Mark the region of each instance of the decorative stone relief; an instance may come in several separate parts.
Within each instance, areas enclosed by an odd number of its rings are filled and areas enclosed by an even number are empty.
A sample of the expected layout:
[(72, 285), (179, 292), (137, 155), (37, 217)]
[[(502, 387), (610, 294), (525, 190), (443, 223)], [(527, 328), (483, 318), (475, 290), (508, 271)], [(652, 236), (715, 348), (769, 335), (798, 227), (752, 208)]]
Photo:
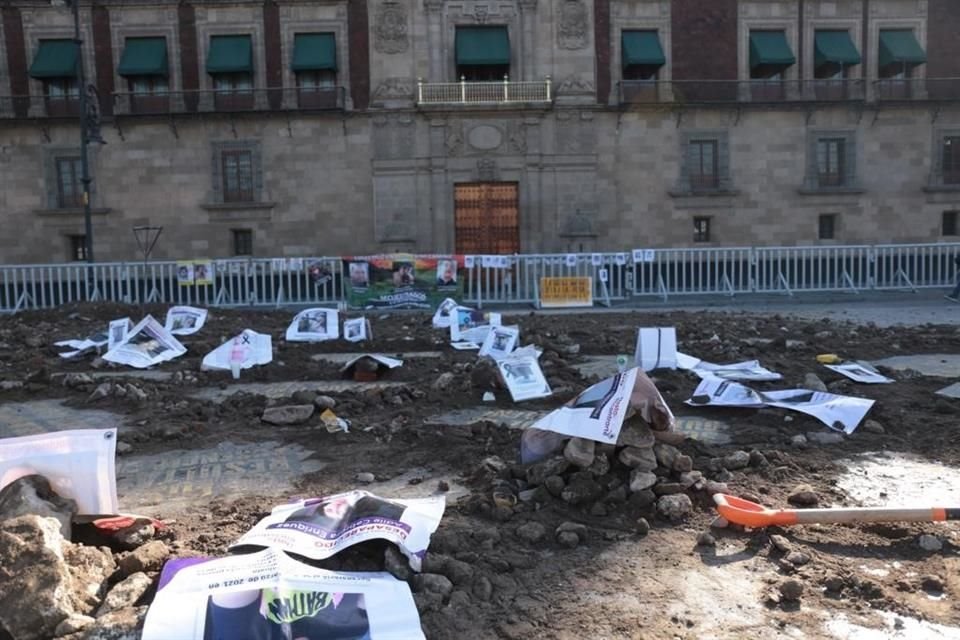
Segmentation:
[(474, 8), (473, 17), (474, 21), (479, 24), (486, 24), (489, 19), (489, 9), (487, 5), (483, 4), (477, 4)]
[(373, 100), (413, 98), (414, 93), (414, 82), (408, 78), (398, 77), (386, 78), (375, 90), (373, 96)]
[(498, 127), (487, 124), (481, 124), (473, 127), (468, 131), (467, 140), (471, 148), (480, 151), (491, 151), (499, 148), (503, 141), (503, 133)]
[(407, 16), (405, 8), (395, 0), (383, 0), (376, 12), (374, 32), (374, 48), (379, 52), (387, 54), (396, 54), (404, 52), (408, 49), (408, 33)]
[(589, 80), (584, 79), (576, 75), (570, 75), (557, 86), (556, 91), (557, 94), (593, 94), (595, 91), (594, 83)]
[(514, 152), (519, 153), (525, 153), (527, 149), (525, 130), (522, 124), (518, 123), (513, 123), (509, 126), (508, 133), (508, 140), (510, 149)]
[(448, 126), (447, 133), (444, 144), (448, 156), (455, 156), (460, 154), (463, 149), (463, 144), (462, 125), (459, 123)]
[(560, 6), (560, 11), (558, 33), (558, 46), (563, 49), (576, 50), (586, 48), (588, 39), (588, 14), (586, 6), (582, 0), (563, 0)]
[(498, 181), (499, 175), (497, 164), (493, 159), (486, 158), (482, 158), (477, 161), (477, 168), (478, 180), (488, 182)]

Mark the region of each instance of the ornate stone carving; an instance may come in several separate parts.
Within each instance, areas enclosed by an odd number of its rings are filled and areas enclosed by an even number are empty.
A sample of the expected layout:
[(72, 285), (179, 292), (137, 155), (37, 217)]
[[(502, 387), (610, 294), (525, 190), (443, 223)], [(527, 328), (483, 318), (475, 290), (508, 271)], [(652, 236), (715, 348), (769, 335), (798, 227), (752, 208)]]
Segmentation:
[(374, 47), (379, 53), (394, 54), (405, 52), (408, 48), (408, 34), (407, 15), (404, 6), (395, 0), (383, 0), (376, 12), (374, 32)]
[(488, 182), (498, 181), (498, 168), (496, 162), (492, 159), (486, 158), (482, 158), (477, 161), (477, 168), (478, 180)]
[(462, 127), (459, 124), (448, 127), (448, 132), (445, 141), (445, 146), (448, 157), (457, 155), (462, 151), (463, 145)]
[(477, 4), (474, 8), (473, 18), (476, 23), (481, 24), (486, 24), (489, 19), (489, 9), (487, 5), (483, 4)]
[(527, 149), (525, 130), (522, 124), (518, 123), (512, 123), (508, 130), (508, 140), (510, 149), (517, 153), (525, 153)]
[(375, 90), (373, 96), (373, 100), (413, 98), (414, 93), (414, 84), (409, 78), (395, 77), (393, 78), (386, 78)]
[(582, 49), (587, 46), (588, 34), (588, 11), (582, 0), (562, 0), (559, 11), (558, 44), (560, 48), (572, 50)]
[(556, 89), (557, 94), (593, 94), (595, 90), (594, 84), (590, 81), (582, 78), (576, 75), (571, 75), (561, 82)]

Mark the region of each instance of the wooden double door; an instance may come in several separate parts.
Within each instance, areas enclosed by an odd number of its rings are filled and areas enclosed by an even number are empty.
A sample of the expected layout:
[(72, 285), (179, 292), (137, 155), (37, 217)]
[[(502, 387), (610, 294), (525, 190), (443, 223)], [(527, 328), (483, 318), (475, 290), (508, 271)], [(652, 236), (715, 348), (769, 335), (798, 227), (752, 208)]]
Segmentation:
[(455, 220), (455, 250), (457, 254), (480, 255), (511, 254), (520, 252), (518, 182), (475, 182), (455, 184), (454, 188)]

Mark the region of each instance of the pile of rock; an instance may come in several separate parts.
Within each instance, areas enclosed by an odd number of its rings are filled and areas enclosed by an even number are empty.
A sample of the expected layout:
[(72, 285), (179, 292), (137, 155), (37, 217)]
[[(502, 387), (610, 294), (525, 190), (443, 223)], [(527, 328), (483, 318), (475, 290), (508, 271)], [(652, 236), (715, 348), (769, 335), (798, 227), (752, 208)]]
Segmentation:
[(121, 398), (125, 398), (137, 404), (141, 404), (147, 401), (148, 395), (141, 387), (132, 383), (110, 382), (103, 382), (95, 388), (88, 398), (87, 402), (94, 402), (101, 399), (110, 397)]
[(115, 536), (116, 547), (129, 549), (115, 553), (108, 546), (91, 546), (70, 541), (70, 523), (76, 514), (76, 504), (53, 493), (45, 479), (39, 476), (27, 476), (12, 483), (0, 491), (0, 627), (14, 640), (39, 640), (51, 638), (70, 640), (118, 640), (122, 638), (139, 638), (147, 608), (142, 602), (170, 552), (164, 542), (152, 539), (154, 532), (153, 524), (137, 523)]
[[(568, 439), (562, 453), (530, 465), (510, 465), (497, 457), (486, 458), (475, 472), (474, 479), (492, 485), (492, 504), (481, 504), (477, 507), (498, 519), (506, 519), (518, 511), (529, 511), (552, 500), (558, 500), (583, 509), (593, 516), (602, 517), (621, 507), (676, 522), (685, 519), (693, 510), (692, 492), (726, 493), (732, 470), (768, 465), (766, 457), (758, 451), (735, 451), (723, 457), (690, 456), (663, 439), (678, 441), (677, 434), (653, 431), (644, 421), (636, 417), (624, 423), (616, 445), (606, 445), (579, 438)], [(645, 534), (648, 524), (643, 517), (637, 521), (637, 530)], [(564, 545), (569, 546), (573, 539), (564, 535)], [(519, 537), (529, 538), (532, 533), (525, 531)]]

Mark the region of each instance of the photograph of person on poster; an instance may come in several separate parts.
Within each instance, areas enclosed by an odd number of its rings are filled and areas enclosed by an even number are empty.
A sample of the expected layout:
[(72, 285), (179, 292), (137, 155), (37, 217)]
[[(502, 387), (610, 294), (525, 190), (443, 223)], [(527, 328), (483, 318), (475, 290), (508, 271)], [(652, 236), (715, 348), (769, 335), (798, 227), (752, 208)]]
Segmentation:
[(351, 494), (343, 494), (325, 499), (313, 504), (309, 504), (295, 511), (286, 518), (285, 523), (296, 522), (308, 523), (333, 536), (350, 528), (355, 522), (364, 518), (377, 517), (399, 521), (406, 507), (400, 504), (372, 496)]
[(308, 333), (327, 334), (327, 314), (324, 312), (317, 312), (315, 313), (309, 313), (305, 314), (299, 319), (297, 329), (301, 333)]
[(215, 594), (209, 597), (207, 603), (203, 640), (371, 640), (370, 628), (363, 594), (308, 591), (263, 589)]
[(409, 262), (394, 262), (393, 281), (394, 287), (406, 287), (413, 286), (415, 282), (414, 265)]
[(456, 286), (457, 282), (457, 266), (455, 260), (438, 260), (437, 265), (437, 286)]
[(350, 283), (352, 287), (359, 288), (367, 288), (369, 285), (369, 264), (366, 262), (350, 262), (349, 267)]

